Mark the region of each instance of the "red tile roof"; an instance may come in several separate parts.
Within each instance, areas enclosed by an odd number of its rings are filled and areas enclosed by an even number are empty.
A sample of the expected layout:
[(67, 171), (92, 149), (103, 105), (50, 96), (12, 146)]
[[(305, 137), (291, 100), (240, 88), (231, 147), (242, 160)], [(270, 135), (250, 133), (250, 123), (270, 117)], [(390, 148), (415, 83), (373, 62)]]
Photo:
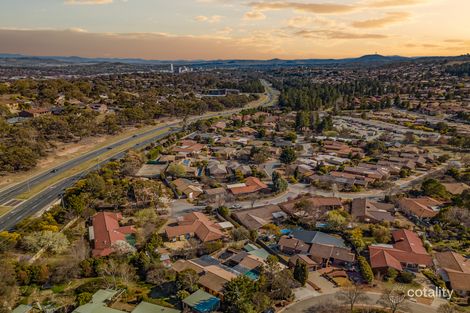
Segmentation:
[(428, 266), (432, 266), (432, 258), (427, 252), (417, 234), (411, 231), (402, 229), (393, 232), (392, 235), (395, 243), (392, 245), (373, 245), (369, 247), (370, 259), (372, 268), (385, 268), (390, 267), (398, 270), (402, 270), (402, 264), (414, 264)]
[(269, 187), (264, 183), (260, 181), (257, 177), (247, 177), (245, 181), (245, 186), (241, 187), (234, 187), (229, 190), (235, 195), (251, 193), (253, 193)]
[(222, 232), (217, 225), (210, 220), (207, 216), (202, 213), (198, 212), (192, 212), (183, 216), (178, 222), (178, 226), (168, 226), (164, 229), (168, 238), (173, 238), (189, 234), (197, 236), (201, 241), (206, 242), (220, 239), (224, 236)]
[(106, 212), (99, 212), (93, 216), (92, 220), (92, 224), (94, 237), (94, 248), (92, 252), (93, 256), (107, 256), (113, 252), (112, 245), (118, 241), (125, 241), (126, 234), (130, 234), (135, 233), (135, 228), (131, 226), (127, 226), (121, 227), (118, 222), (122, 219), (122, 215), (120, 213)]

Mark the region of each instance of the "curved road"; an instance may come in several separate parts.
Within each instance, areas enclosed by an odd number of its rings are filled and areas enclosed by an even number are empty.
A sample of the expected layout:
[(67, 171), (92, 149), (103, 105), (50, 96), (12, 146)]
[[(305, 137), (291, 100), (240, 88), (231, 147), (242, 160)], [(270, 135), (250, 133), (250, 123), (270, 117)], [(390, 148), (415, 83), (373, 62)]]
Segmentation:
[[(40, 174), (26, 181), (0, 191), (0, 205), (3, 205), (33, 187), (39, 184), (43, 183), (84, 162), (94, 159), (111, 150), (122, 146), (131, 142), (160, 132), (165, 129), (170, 129), (161, 135), (161, 133), (134, 145), (133, 148), (141, 148), (172, 133), (180, 131), (180, 122), (165, 125), (137, 135), (132, 136), (110, 145), (85, 154), (69, 161), (49, 171)], [(83, 176), (101, 166), (112, 159), (117, 159), (122, 158), (125, 152), (120, 152), (103, 160), (91, 168), (78, 173), (73, 176), (65, 178), (20, 204), (9, 212), (0, 217), (0, 230), (10, 230), (21, 220), (38, 212), (60, 198), (64, 190), (70, 187)], [(266, 81), (262, 80), (263, 85), (267, 88), (267, 99), (257, 106), (271, 106), (277, 101), (277, 93)], [(190, 118), (189, 121), (195, 121), (199, 119), (205, 119), (220, 116), (228, 116), (244, 109), (242, 108), (221, 112), (213, 113), (202, 116)]]
[[(318, 296), (312, 297), (299, 302), (293, 304), (281, 311), (284, 313), (308, 313), (310, 308), (316, 306), (314, 305), (329, 303), (336, 303), (340, 304), (341, 302), (336, 298), (336, 294), (326, 294)], [(413, 313), (433, 313), (437, 312), (436, 307), (431, 306), (417, 303), (409, 301), (405, 301), (405, 307), (401, 311)], [(366, 294), (368, 298), (367, 300), (363, 301), (357, 305), (359, 308), (359, 304), (363, 305), (376, 306), (381, 296), (381, 294), (369, 292)]]

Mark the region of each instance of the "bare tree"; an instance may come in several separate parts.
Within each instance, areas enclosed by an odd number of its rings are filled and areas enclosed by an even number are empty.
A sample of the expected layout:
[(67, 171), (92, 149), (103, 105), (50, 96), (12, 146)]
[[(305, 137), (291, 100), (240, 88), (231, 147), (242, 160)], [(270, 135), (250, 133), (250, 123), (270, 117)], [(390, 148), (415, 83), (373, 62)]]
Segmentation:
[(336, 297), (345, 304), (349, 305), (350, 307), (350, 313), (354, 312), (354, 305), (358, 302), (360, 302), (367, 301), (369, 298), (364, 292), (362, 288), (361, 287), (357, 285), (353, 285), (344, 289), (336, 294)]
[(120, 262), (111, 258), (109, 261), (103, 264), (99, 268), (99, 272), (100, 274), (108, 284), (108, 287), (116, 288), (119, 280), (126, 284), (135, 279), (136, 275), (135, 269), (129, 264), (125, 262)]
[(382, 305), (386, 308), (389, 308), (392, 313), (396, 313), (398, 310), (402, 310), (406, 309), (406, 305), (405, 301), (407, 297), (406, 296), (405, 289), (400, 286), (395, 286), (393, 287), (385, 290), (382, 295), (378, 302), (378, 303)]

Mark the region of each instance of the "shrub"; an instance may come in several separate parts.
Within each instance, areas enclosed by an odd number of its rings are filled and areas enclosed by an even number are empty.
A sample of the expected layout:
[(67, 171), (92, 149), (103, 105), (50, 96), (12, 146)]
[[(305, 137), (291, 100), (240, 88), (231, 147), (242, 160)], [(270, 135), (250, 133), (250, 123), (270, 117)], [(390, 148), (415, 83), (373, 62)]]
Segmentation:
[(365, 258), (366, 257), (360, 256), (359, 255), (358, 260), (359, 264), (362, 276), (363, 276), (364, 280), (365, 280), (369, 283), (371, 283), (373, 281), (374, 277), (372, 270), (369, 264)]
[(427, 269), (426, 269), (422, 271), (423, 275), (424, 275), (435, 285), (442, 288), (447, 288), (445, 282), (431, 270)]
[(412, 283), (414, 278), (417, 277), (413, 273), (405, 271), (403, 271), (399, 273), (396, 278), (396, 281), (404, 284), (408, 284)]

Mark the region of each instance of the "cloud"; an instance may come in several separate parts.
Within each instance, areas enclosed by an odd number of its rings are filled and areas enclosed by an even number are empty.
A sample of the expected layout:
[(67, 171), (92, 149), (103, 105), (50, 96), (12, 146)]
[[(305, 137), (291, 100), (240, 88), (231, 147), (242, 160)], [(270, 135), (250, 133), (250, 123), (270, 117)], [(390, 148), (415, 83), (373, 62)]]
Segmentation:
[(259, 11), (248, 11), (250, 12), (246, 12), (243, 17), (244, 20), (262, 20), (266, 19), (266, 15), (263, 13)]
[(356, 28), (378, 28), (383, 27), (387, 25), (403, 21), (407, 19), (410, 15), (409, 13), (405, 12), (388, 12), (384, 17), (375, 19), (371, 19), (359, 21), (355, 21), (351, 23), (352, 26)]
[(405, 6), (419, 4), (427, 1), (425, 0), (373, 0), (375, 1), (371, 1), (368, 5), (371, 7), (382, 8), (388, 7)]
[[(258, 48), (268, 46), (268, 41), (257, 41), (246, 38), (228, 38), (215, 35), (211, 36), (177, 36), (160, 33), (103, 33), (81, 32), (70, 30), (26, 30), (0, 29), (0, 42), (2, 42), (2, 53), (19, 53), (43, 56), (57, 55), (62, 56), (79, 55), (85, 57), (102, 57), (135, 58), (170, 60), (183, 59), (217, 59), (221, 58), (230, 59), (240, 58), (245, 59), (253, 58), (264, 59), (272, 58), (272, 54), (266, 49)], [(222, 29), (226, 34), (230, 29)]]
[(358, 33), (354, 33), (338, 30), (312, 30), (302, 29), (294, 32), (294, 36), (299, 36), (304, 38), (325, 39), (384, 39), (389, 37), (382, 34)]
[(197, 16), (193, 19), (199, 22), (213, 23), (217, 23), (220, 22), (223, 17), (218, 15), (208, 16), (201, 15)]
[(97, 5), (108, 4), (113, 3), (113, 0), (65, 0), (65, 4), (72, 5)]
[(310, 3), (292, 2), (276, 1), (274, 2), (252, 2), (247, 4), (253, 8), (253, 9), (261, 11), (266, 10), (274, 10), (289, 9), (303, 12), (321, 14), (344, 13), (350, 12), (356, 9), (356, 7), (349, 5), (338, 4), (322, 3)]

